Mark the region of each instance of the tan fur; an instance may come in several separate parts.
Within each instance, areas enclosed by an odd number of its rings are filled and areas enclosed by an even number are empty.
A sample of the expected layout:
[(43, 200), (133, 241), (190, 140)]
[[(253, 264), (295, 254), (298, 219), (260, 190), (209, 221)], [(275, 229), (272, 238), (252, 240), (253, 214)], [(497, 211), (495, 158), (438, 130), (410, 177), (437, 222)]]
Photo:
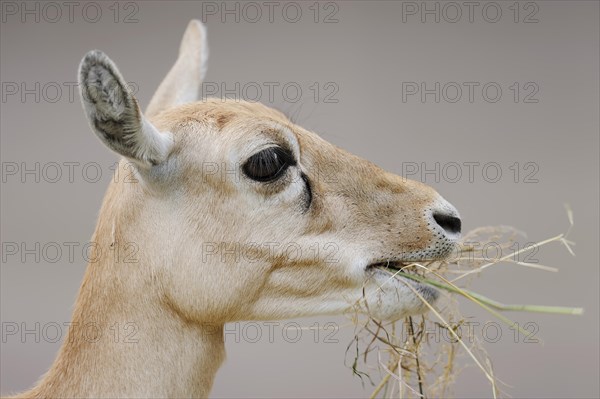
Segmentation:
[[(92, 323), (99, 328), (97, 341), (81, 333), (83, 328), (72, 327), (53, 365), (36, 387), (18, 397), (203, 397), (208, 395), (216, 372), (224, 358), (223, 325), (231, 321), (276, 319), (345, 312), (364, 296), (371, 312), (382, 319), (394, 319), (426, 310), (402, 279), (386, 282), (383, 276), (366, 269), (368, 265), (385, 260), (411, 260), (446, 256), (456, 237), (448, 237), (431, 218), (432, 211), (457, 216), (454, 209), (430, 187), (396, 176), (336, 147), (290, 121), (282, 113), (257, 103), (210, 100), (179, 105), (174, 98), (184, 84), (199, 85), (199, 80), (187, 81), (205, 60), (184, 63), (180, 58), (173, 69), (190, 67), (179, 81), (172, 70), (154, 99), (149, 121), (158, 132), (170, 132), (173, 142), (167, 159), (151, 167), (139, 160), (136, 167), (137, 184), (120, 180), (110, 184), (101, 210), (93, 240), (101, 248), (122, 248), (135, 242), (137, 263), (125, 263), (123, 257), (101, 256), (99, 261), (88, 265), (72, 317), (75, 327)], [(289, 147), (297, 159), (297, 163), (280, 182), (265, 185), (251, 180), (242, 173), (240, 165), (266, 143)], [(122, 327), (129, 323), (135, 327), (137, 343), (124, 342)], [(189, 55), (185, 41), (200, 42), (195, 32), (203, 32), (194, 21), (183, 40)], [(309, 178), (313, 201), (306, 207), (307, 191), (301, 172)], [(116, 323), (122, 328), (118, 343), (110, 329)], [(120, 162), (121, 176), (129, 174), (127, 159)], [(298, 249), (293, 256), (285, 251), (291, 247)]]

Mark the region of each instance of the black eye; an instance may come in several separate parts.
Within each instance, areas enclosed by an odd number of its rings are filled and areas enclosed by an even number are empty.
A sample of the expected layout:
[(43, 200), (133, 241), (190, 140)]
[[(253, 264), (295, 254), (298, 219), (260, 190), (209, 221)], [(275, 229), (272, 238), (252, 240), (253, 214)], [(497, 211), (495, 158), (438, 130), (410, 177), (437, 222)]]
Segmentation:
[(280, 147), (270, 147), (255, 154), (249, 158), (243, 166), (244, 173), (251, 179), (261, 182), (269, 182), (274, 180), (281, 176), (286, 171), (288, 167), (296, 164), (294, 159), (290, 152)]

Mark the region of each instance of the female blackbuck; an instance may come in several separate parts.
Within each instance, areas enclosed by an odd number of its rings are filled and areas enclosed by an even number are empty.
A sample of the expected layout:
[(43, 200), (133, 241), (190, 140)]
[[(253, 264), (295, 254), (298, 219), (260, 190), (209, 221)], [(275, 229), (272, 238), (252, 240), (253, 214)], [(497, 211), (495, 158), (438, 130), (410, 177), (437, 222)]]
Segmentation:
[[(92, 129), (105, 145), (122, 156), (120, 172), (134, 179), (117, 179), (109, 185), (93, 238), (97, 248), (114, 248), (135, 245), (135, 262), (125, 262), (120, 257), (99, 255), (88, 265), (73, 314), (72, 324), (55, 362), (35, 387), (21, 397), (162, 397), (203, 397), (209, 394), (215, 374), (224, 358), (223, 325), (228, 322), (340, 314), (357, 307), (382, 320), (393, 320), (425, 311), (422, 300), (435, 301), (436, 290), (402, 278), (391, 278), (377, 267), (386, 264), (397, 267), (404, 262), (437, 259), (449, 256), (460, 234), (461, 222), (455, 209), (429, 186), (388, 173), (369, 162), (345, 152), (292, 122), (279, 112), (258, 103), (217, 99), (199, 100), (207, 57), (206, 32), (201, 22), (193, 20), (186, 29), (177, 60), (143, 113), (114, 63), (99, 50), (87, 53), (78, 67), (83, 106)], [(135, 329), (135, 340), (130, 342), (114, 333), (125, 326)], [(94, 326), (92, 335), (88, 327), (84, 335), (78, 326)]]

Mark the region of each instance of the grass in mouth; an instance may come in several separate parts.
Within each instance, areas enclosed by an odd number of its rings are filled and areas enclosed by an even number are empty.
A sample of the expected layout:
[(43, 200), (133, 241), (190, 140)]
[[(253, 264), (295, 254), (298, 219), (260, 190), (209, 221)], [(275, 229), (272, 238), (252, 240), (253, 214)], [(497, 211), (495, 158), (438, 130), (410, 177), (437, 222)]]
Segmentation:
[[(356, 327), (355, 337), (348, 346), (347, 355), (351, 354), (353, 359), (351, 363), (353, 373), (374, 386), (371, 397), (404, 398), (446, 397), (451, 394), (451, 387), (461, 367), (457, 361), (458, 357), (466, 354), (481, 371), (490, 384), (492, 398), (502, 394), (499, 387), (500, 381), (494, 374), (491, 360), (488, 356), (480, 339), (470, 328), (463, 328), (473, 319), (460, 313), (457, 299), (461, 297), (479, 306), (495, 318), (527, 339), (533, 339), (534, 332), (514, 322), (504, 314), (508, 312), (524, 312), (563, 315), (583, 315), (583, 308), (574, 307), (522, 304), (508, 304), (497, 301), (465, 287), (473, 278), (502, 262), (546, 272), (558, 272), (557, 268), (539, 264), (527, 259), (527, 255), (550, 243), (560, 243), (574, 257), (573, 243), (567, 238), (573, 225), (573, 213), (567, 206), (567, 214), (570, 225), (567, 232), (521, 248), (516, 243), (524, 234), (513, 228), (505, 226), (479, 228), (467, 233), (461, 241), (459, 254), (448, 261), (419, 262), (376, 266), (390, 275), (390, 280), (396, 279), (405, 283), (429, 310), (424, 316), (408, 317), (395, 323), (384, 323), (367, 314), (366, 318), (358, 311), (351, 316)], [(408, 280), (431, 286), (446, 294), (434, 304), (428, 302)], [(492, 242), (503, 255), (492, 258), (477, 255), (486, 244)], [(431, 342), (431, 332), (436, 329), (448, 338)], [(375, 384), (374, 375), (379, 375), (379, 381)]]

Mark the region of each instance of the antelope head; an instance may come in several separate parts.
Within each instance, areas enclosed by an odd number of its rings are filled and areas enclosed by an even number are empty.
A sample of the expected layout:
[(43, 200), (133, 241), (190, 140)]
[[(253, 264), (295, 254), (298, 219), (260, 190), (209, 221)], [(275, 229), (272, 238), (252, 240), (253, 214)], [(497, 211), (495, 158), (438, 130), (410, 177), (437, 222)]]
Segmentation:
[[(207, 58), (206, 32), (199, 21), (190, 22), (180, 48), (179, 57), (143, 114), (114, 63), (100, 51), (89, 52), (81, 62), (79, 76), (84, 107), (93, 131), (111, 149), (124, 157), (120, 167), (132, 170), (138, 184), (112, 182), (99, 218), (96, 241), (103, 235), (137, 242), (142, 266), (135, 270), (135, 281), (143, 280), (159, 300), (188, 321), (217, 323), (253, 319), (277, 319), (311, 315), (342, 313), (359, 303), (377, 318), (393, 320), (427, 310), (415, 291), (431, 303), (438, 295), (434, 289), (400, 277), (392, 278), (375, 266), (387, 264), (393, 267), (405, 262), (438, 259), (448, 256), (460, 234), (461, 224), (457, 211), (431, 187), (394, 175), (321, 139), (318, 135), (291, 122), (284, 114), (258, 103), (212, 99), (198, 101)], [(131, 284), (131, 296), (136, 297), (139, 284)]]

